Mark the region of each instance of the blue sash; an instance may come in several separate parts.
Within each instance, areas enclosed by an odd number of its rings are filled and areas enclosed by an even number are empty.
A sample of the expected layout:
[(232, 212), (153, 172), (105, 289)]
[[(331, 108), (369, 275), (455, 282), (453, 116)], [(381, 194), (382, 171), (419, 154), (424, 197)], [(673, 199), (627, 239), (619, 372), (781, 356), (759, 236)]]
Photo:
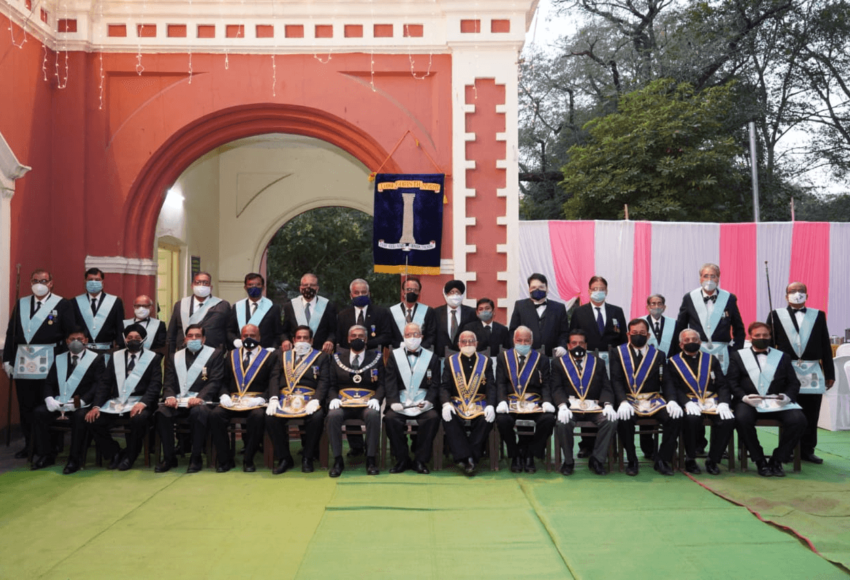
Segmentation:
[(692, 291), (690, 295), (695, 309), (710, 347), (712, 342), (712, 334), (719, 324), (729, 299), (730, 293), (719, 288), (716, 289), (717, 295), (717, 299), (714, 305), (710, 319), (708, 316), (708, 311), (702, 295), (702, 289), (699, 288)]
[(328, 303), (327, 299), (317, 295), (315, 308), (311, 314), (309, 324), (307, 321), (303, 302), (300, 297), (292, 298), (291, 303), (298, 325), (304, 325), (309, 326), (314, 334), (315, 334)]
[(517, 353), (515, 349), (510, 349), (503, 353), (514, 392), (518, 397), (523, 398), (527, 389), (529, 383), (532, 378), (540, 359), (540, 353), (533, 349), (529, 354), (522, 369), (518, 368), (519, 362)]
[(639, 368), (635, 370), (631, 352), (628, 344), (623, 344), (618, 347), (619, 355), (630, 391), (632, 395), (637, 395), (641, 390), (658, 355), (658, 351), (655, 347), (651, 345), (647, 347), (647, 354), (643, 358)]
[(576, 366), (571, 353), (560, 358), (561, 364), (574, 390), (582, 401), (586, 398), (590, 386), (594, 377), (596, 368), (596, 358), (588, 352), (585, 356), (586, 361), (581, 375)]
[(82, 379), (93, 362), (98, 356), (94, 354), (89, 355), (85, 349), (79, 357), (76, 367), (69, 377), (67, 371), (71, 355), (68, 351), (56, 357), (55, 361), (56, 365), (57, 379), (59, 390), (59, 401), (62, 405), (72, 402), (72, 398)]
[(286, 385), (280, 394), (284, 396), (288, 396), (294, 392), (304, 373), (306, 372), (322, 352), (314, 349), (304, 357), (299, 364), (295, 365), (296, 356), (293, 350), (283, 352), (283, 368)]
[[(750, 349), (739, 350), (739, 354), (750, 379), (756, 388), (759, 395), (763, 397), (767, 394), (783, 355), (781, 351), (777, 349), (770, 348), (763, 368), (759, 368), (755, 353)], [(765, 400), (756, 407), (757, 412), (774, 412), (801, 408), (797, 403), (791, 403), (780, 407), (767, 400)]]
[(110, 400), (101, 408), (101, 412), (113, 414), (120, 414), (126, 411), (141, 400), (142, 396), (131, 396), (155, 356), (152, 351), (144, 350), (130, 374), (126, 376), (126, 363), (124, 354), (127, 349), (123, 349), (113, 352), (114, 370), (119, 396)]
[(215, 349), (211, 347), (204, 345), (195, 358), (192, 365), (187, 369), (185, 360), (186, 356), (186, 348), (177, 351), (174, 356), (174, 364), (180, 390), (178, 398), (186, 398), (190, 388), (195, 382), (213, 353)]
[[(395, 361), (403, 382), (406, 388), (399, 392), (401, 403), (405, 406), (417, 404), (425, 400), (427, 393), (426, 389), (421, 389), (421, 384), (429, 368), (433, 353), (427, 349), (422, 349), (412, 370), (408, 361), (407, 352), (403, 346), (393, 351)], [(411, 408), (402, 410), (403, 414), (412, 415), (419, 415), (423, 409)]]
[(92, 315), (91, 308), (91, 301), (88, 294), (83, 294), (76, 297), (77, 304), (87, 328), (88, 328), (92, 341), (95, 341), (100, 331), (103, 327), (110, 312), (116, 300), (115, 296), (104, 293), (103, 299), (97, 311), (97, 315)]
[(796, 374), (801, 383), (800, 394), (823, 394), (826, 390), (824, 374), (819, 360), (803, 360), (802, 355), (806, 348), (812, 332), (819, 311), (808, 307), (798, 333), (791, 319), (791, 315), (787, 309), (777, 309), (776, 313), (788, 337), (797, 358), (793, 366)]
[(473, 367), (473, 371), (469, 381), (466, 380), (460, 360), (461, 354), (457, 353), (451, 356), (448, 360), (459, 397), (452, 401), (462, 418), (472, 418), (481, 414), (486, 406), (485, 396), (478, 394), (479, 387), (487, 382), (484, 372), (488, 357), (475, 353), (476, 360)]
[(710, 379), (711, 371), (710, 372), (712, 356), (700, 351), (698, 363), (698, 372), (696, 376), (680, 354), (673, 356), (670, 360), (682, 379), (692, 392), (687, 395), (689, 399), (699, 404), (704, 405), (707, 399), (713, 398), (714, 394), (707, 390)]
[(648, 344), (656, 346), (662, 352), (666, 355), (670, 352), (671, 347), (675, 330), (676, 320), (670, 317), (662, 316), (664, 323), (660, 344), (658, 341), (652, 328), (654, 322), (650, 314), (644, 317), (650, 326)]
[[(62, 299), (59, 295), (51, 294), (45, 301), (40, 309), (30, 319), (30, 313), (34, 302), (38, 302), (33, 295), (20, 299), (18, 309), (25, 340), (28, 344), (44, 322)], [(6, 346), (11, 348), (11, 345)]]
[(190, 310), (191, 301), (195, 299), (194, 295), (182, 299), (180, 309), (182, 326), (184, 335), (187, 327), (191, 324), (197, 324), (201, 322), (206, 315), (217, 303), (221, 302), (220, 298), (212, 296), (207, 297), (203, 306), (196, 311), (190, 316), (189, 312)]
[(268, 359), (270, 355), (269, 351), (265, 349), (257, 349), (257, 354), (254, 356), (248, 369), (243, 368), (243, 354), (244, 348), (235, 349), (230, 353), (238, 396), (241, 397), (249, 392), (249, 388), (256, 377), (259, 371)]
[(245, 306), (248, 301), (247, 298), (239, 301), (234, 305), (238, 324), (239, 331), (247, 324), (258, 326), (265, 316), (269, 311), (273, 304), (271, 300), (265, 297), (262, 297), (257, 303), (257, 308), (255, 312), (251, 317), (249, 321), (246, 322)]
[[(389, 308), (392, 314), (395, 322), (402, 336), (404, 335), (404, 327), (407, 325), (405, 309), (401, 302)], [(418, 304), (414, 311), (411, 323), (417, 323), (422, 328), (426, 314), (429, 308), (429, 307), (423, 304)]]
[[(164, 324), (160, 319), (150, 318), (149, 323), (146, 329), (147, 334), (143, 344), (146, 349), (151, 349), (156, 335), (156, 332), (161, 324)], [(135, 317), (130, 319), (124, 319), (123, 324), (124, 328), (136, 322)]]

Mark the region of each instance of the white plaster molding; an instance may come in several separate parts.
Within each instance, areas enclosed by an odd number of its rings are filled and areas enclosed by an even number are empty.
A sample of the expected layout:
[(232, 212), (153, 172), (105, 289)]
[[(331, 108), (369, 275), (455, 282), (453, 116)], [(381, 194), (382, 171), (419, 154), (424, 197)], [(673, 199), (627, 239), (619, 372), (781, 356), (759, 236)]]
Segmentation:
[(472, 254), (477, 253), (477, 246), (475, 245), (466, 245), (464, 249), (465, 250), (464, 254)]
[(440, 268), (440, 274), (450, 275), (454, 275), (454, 261), (451, 259), (441, 259)]
[(464, 136), (464, 141), (468, 142), (472, 142), (476, 141), (476, 133), (465, 133)]
[(509, 281), (509, 273), (504, 271), (502, 272), (497, 272), (497, 280), (500, 281), (505, 281), (505, 282)]
[(496, 219), (496, 224), (500, 226), (504, 226), (508, 225), (509, 221), (509, 217), (507, 216), (498, 216)]
[(465, 225), (468, 227), (474, 227), (476, 224), (476, 218), (474, 217), (469, 217), (465, 218)]
[(106, 273), (113, 273), (137, 275), (151, 276), (155, 276), (157, 272), (157, 261), (149, 259), (128, 258), (119, 256), (108, 257), (94, 256), (86, 256), (85, 263), (85, 268), (98, 268), (102, 270)]

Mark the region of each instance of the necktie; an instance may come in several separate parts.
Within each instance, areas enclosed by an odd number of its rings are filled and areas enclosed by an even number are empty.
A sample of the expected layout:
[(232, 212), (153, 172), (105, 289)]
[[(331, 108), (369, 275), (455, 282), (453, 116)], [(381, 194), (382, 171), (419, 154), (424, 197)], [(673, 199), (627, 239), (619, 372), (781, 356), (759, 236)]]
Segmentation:
[(412, 322), (412, 309), (410, 308), (407, 309), (406, 322), (408, 323)]
[(71, 360), (71, 364), (68, 370), (66, 378), (70, 377), (76, 367), (78, 363), (79, 357), (78, 355), (72, 355)]
[(583, 373), (582, 368), (583, 359), (576, 359), (576, 366), (579, 374)]
[(310, 322), (311, 316), (310, 308), (311, 304), (309, 303), (308, 303), (305, 308), (305, 317), (308, 323)]
[(365, 310), (361, 309), (358, 315), (357, 320), (357, 324), (361, 326), (365, 326), (365, 318), (364, 311)]
[(639, 351), (635, 351), (635, 369), (637, 369), (640, 365), (642, 361), (643, 357), (642, 353)]
[(39, 312), (38, 311), (42, 305), (43, 304), (39, 301), (35, 301), (34, 306), (33, 314), (37, 312)]
[(135, 354), (131, 354), (130, 360), (126, 368), (126, 375), (129, 376), (129, 375), (135, 367), (136, 363), (136, 356)]
[(92, 313), (95, 314), (97, 313), (97, 299), (95, 298), (93, 298), (91, 303)]
[(485, 340), (486, 340), (488, 345), (489, 345), (489, 341), (491, 337), (491, 334), (492, 330), (490, 325), (488, 325), (484, 327), (485, 333)]
[(596, 307), (597, 313), (597, 324), (600, 335), (604, 334), (605, 323), (601, 311), (601, 307)]
[(454, 342), (455, 337), (457, 333), (458, 327), (457, 310), (452, 310), (451, 331), (451, 337)]
[[(256, 302), (251, 302), (251, 318), (256, 313), (257, 307), (258, 306)], [(309, 320), (309, 315), (308, 317), (308, 322)]]
[(715, 295), (708, 296), (704, 296), (703, 298), (705, 303), (707, 303), (710, 301), (716, 304), (717, 294), (713, 294)]
[(352, 368), (355, 369), (359, 369), (361, 364), (360, 361), (360, 355), (355, 355), (355, 356), (352, 362)]
[(656, 336), (660, 336), (661, 331), (660, 327), (660, 323), (659, 321), (655, 321), (654, 327), (654, 331), (656, 335)]
[(526, 357), (525, 355), (520, 355), (519, 358), (519, 367), (521, 368), (524, 366)]
[(246, 349), (243, 361), (243, 367), (247, 369), (250, 365), (251, 358), (252, 352), (247, 350)]

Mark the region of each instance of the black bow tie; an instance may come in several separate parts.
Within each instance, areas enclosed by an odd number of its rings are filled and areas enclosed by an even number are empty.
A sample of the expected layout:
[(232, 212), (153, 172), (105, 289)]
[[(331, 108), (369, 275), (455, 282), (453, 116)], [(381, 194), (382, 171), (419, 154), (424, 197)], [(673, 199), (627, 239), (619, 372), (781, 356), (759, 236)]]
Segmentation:
[(791, 311), (794, 313), (804, 313), (805, 315), (807, 308), (805, 307), (804, 307), (797, 309), (791, 308)]
[(708, 296), (704, 296), (703, 298), (705, 303), (707, 303), (710, 301), (714, 303), (716, 303), (717, 298), (717, 294), (713, 294), (715, 295)]
[(547, 301), (545, 299), (543, 302), (536, 304), (535, 303), (535, 308), (539, 308), (547, 305)]
[(421, 353), (421, 348), (420, 350), (414, 351), (408, 351), (408, 356), (410, 356), (419, 357)]

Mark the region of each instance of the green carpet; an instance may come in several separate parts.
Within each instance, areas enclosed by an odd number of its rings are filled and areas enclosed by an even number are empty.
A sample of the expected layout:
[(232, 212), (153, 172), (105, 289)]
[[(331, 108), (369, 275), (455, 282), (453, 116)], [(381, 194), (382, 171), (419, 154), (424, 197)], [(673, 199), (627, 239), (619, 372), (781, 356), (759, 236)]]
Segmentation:
[[(617, 473), (602, 478), (590, 474), (582, 461), (569, 479), (552, 472), (518, 477), (504, 469), (496, 474), (485, 470), (468, 480), (453, 468), (426, 476), (410, 473), (367, 477), (362, 466), (350, 466), (337, 481), (322, 473), (273, 476), (263, 468), (257, 474), (204, 472), (186, 476), (184, 461), (175, 473), (158, 474), (140, 467), (124, 474), (93, 468), (65, 477), (58, 466), (35, 472), (22, 468), (0, 475), (0, 578), (90, 579), (95, 578), (283, 578), (490, 578), (627, 579), (656, 578), (847, 578), (846, 572), (816, 554), (795, 536), (758, 520), (746, 509), (722, 499), (681, 474), (662, 478), (645, 463), (637, 479)], [(849, 547), (847, 500), (835, 496), (830, 506), (814, 491), (845, 485), (848, 459), (823, 453), (828, 463), (820, 468), (804, 464), (804, 473), (781, 480), (761, 480), (754, 472), (701, 479), (744, 503), (756, 503), (769, 495), (773, 505), (758, 506), (763, 517), (787, 518), (795, 514), (792, 527), (810, 538), (825, 558), (846, 559)], [(805, 496), (816, 509), (787, 508), (784, 497)], [(847, 448), (850, 432), (824, 440), (824, 448)], [(815, 534), (801, 514), (815, 520), (828, 519), (832, 526)]]

